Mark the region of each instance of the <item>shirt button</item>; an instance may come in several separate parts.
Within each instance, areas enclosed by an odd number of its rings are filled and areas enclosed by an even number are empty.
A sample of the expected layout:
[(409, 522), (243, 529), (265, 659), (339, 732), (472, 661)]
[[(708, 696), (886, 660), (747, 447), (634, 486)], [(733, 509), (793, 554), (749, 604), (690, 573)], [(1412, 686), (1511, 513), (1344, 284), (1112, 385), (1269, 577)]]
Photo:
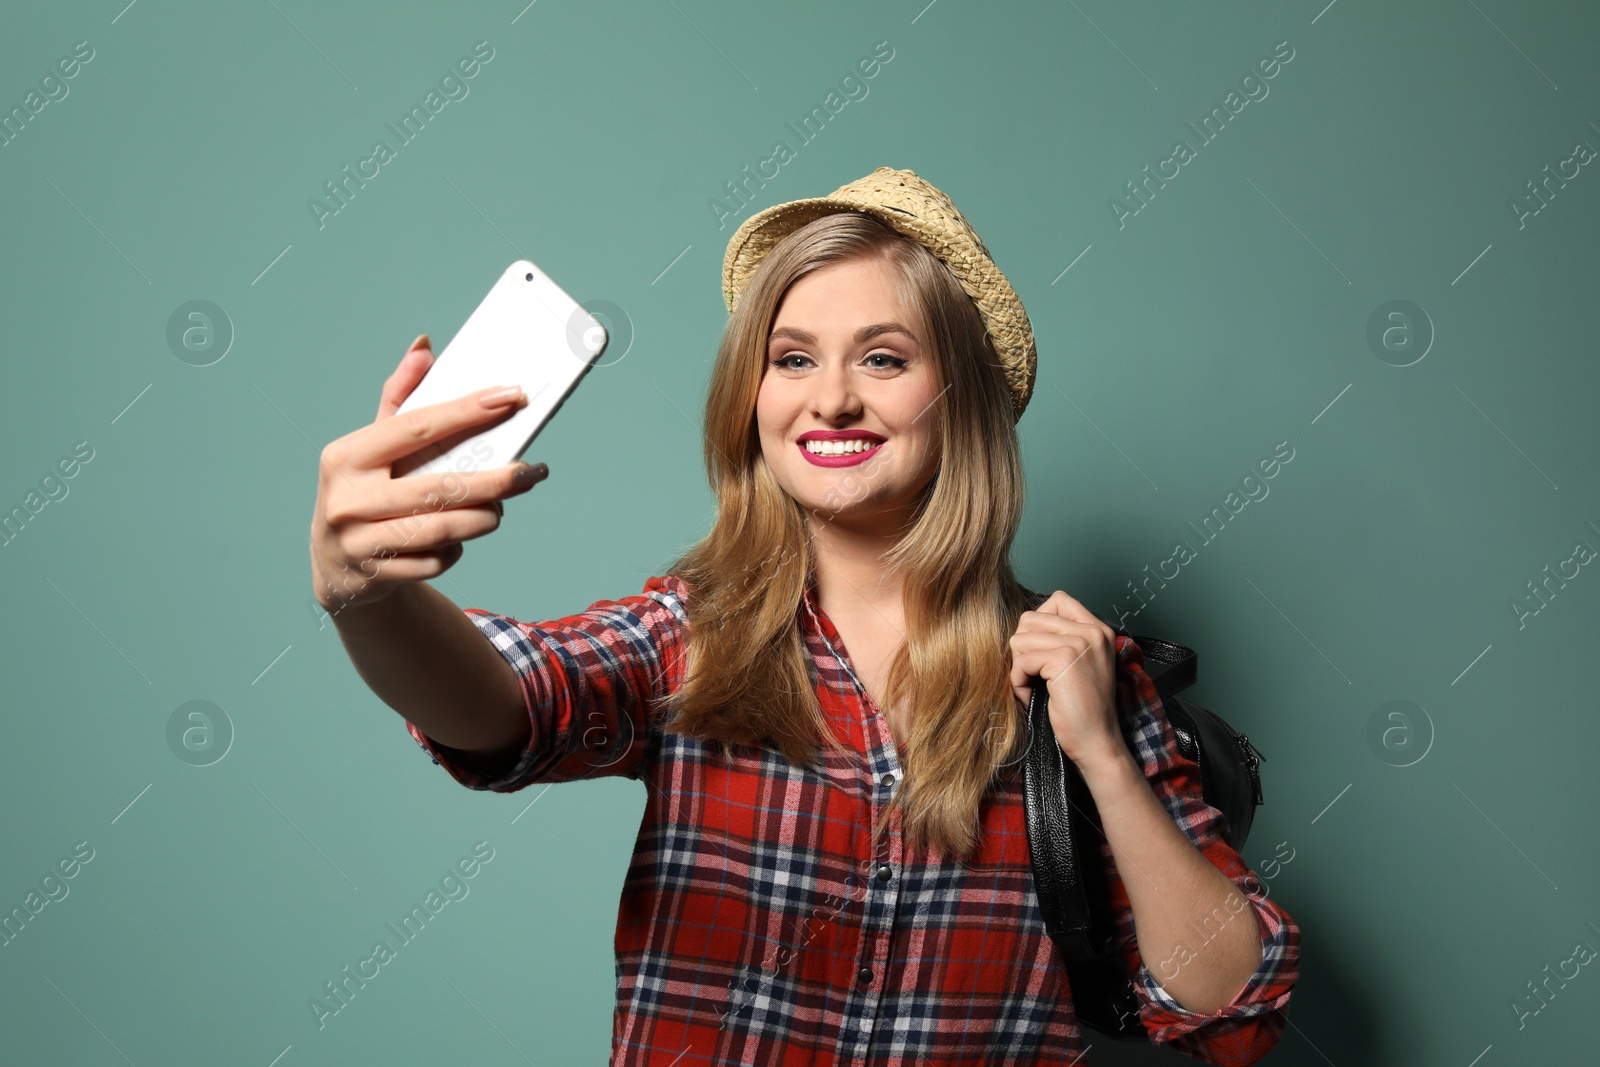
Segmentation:
[(895, 778), (892, 773), (885, 773), (880, 780), (880, 784), (885, 787), (893, 786)]
[(877, 870), (877, 877), (882, 881), (886, 881), (890, 879), (892, 875), (892, 870), (890, 866), (886, 864), (881, 864)]
[(861, 984), (870, 984), (874, 975), (870, 968), (864, 967), (859, 972), (858, 977)]

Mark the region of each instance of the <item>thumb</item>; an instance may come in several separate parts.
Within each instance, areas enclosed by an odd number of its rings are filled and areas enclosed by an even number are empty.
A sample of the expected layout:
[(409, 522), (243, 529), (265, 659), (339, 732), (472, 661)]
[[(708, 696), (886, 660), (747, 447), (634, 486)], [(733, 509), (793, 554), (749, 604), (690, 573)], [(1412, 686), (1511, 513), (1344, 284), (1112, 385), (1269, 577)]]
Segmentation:
[(384, 384), (375, 421), (391, 417), (422, 380), (434, 363), (430, 337), (426, 333), (418, 336)]

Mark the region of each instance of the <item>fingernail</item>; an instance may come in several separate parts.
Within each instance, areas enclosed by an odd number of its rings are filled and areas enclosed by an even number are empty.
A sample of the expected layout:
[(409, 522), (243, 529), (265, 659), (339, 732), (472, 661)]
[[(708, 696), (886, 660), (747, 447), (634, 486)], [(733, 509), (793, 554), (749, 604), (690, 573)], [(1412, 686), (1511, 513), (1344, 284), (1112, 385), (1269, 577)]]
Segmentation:
[(415, 350), (419, 348), (431, 348), (431, 342), (428, 334), (425, 333), (417, 336), (410, 347), (410, 350)]
[(511, 385), (497, 388), (481, 393), (479, 399), (481, 404), (486, 407), (494, 407), (520, 400), (523, 392), (519, 385)]
[(530, 486), (544, 479), (548, 474), (548, 466), (542, 462), (531, 466), (523, 466), (514, 473), (513, 478), (514, 484), (518, 489)]

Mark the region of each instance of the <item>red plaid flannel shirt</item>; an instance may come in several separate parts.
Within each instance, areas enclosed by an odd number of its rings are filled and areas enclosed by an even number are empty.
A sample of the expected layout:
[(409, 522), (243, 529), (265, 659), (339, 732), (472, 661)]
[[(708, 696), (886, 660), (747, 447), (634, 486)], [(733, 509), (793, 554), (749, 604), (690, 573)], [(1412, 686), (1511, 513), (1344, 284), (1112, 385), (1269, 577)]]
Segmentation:
[[(624, 775), (646, 784), (645, 809), (621, 896), (614, 944), (617, 984), (612, 1043), (614, 1067), (729, 1064), (789, 1067), (1074, 1063), (1097, 1035), (1077, 1025), (1064, 964), (1042, 921), (1032, 876), (1019, 775), (982, 806), (982, 849), (966, 867), (904, 840), (898, 811), (875, 856), (868, 850), (872, 815), (888, 802), (903, 773), (885, 718), (857, 682), (838, 632), (808, 591), (796, 610), (826, 721), (851, 754), (796, 768), (767, 747), (734, 746), (731, 769), (708, 744), (663, 731), (656, 702), (682, 680), (690, 590), (671, 575), (648, 579), (641, 594), (596, 602), (582, 613), (533, 624), (479, 609), (464, 610), (521, 677), (533, 734), (516, 767), (492, 782), (473, 773), (453, 751), (406, 724), (424, 750), (466, 788), (510, 793), (532, 784)], [(1125, 889), (1103, 845), (1126, 963), (1151, 1040), (1218, 1066), (1252, 1064), (1278, 1041), (1298, 968), (1299, 928), (1223, 838), (1224, 816), (1203, 802), (1197, 765), (1181, 756), (1136, 642), (1119, 635), (1117, 695), (1124, 734), (1149, 783), (1184, 834), (1248, 897), (1261, 942), (1261, 964), (1233, 1000), (1212, 1014), (1188, 1012), (1162, 988), (1139, 955)]]

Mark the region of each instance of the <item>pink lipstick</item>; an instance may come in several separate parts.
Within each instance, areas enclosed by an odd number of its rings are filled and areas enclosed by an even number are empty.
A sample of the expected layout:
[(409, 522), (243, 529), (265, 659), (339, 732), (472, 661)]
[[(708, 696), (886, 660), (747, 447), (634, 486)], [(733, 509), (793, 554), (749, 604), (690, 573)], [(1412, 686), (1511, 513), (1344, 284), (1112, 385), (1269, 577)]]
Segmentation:
[[(859, 464), (877, 453), (886, 440), (879, 435), (864, 431), (853, 430), (849, 431), (808, 431), (797, 438), (797, 446), (810, 464), (821, 467), (845, 467)], [(826, 442), (822, 452), (814, 452), (806, 446), (808, 441)], [(842, 445), (830, 444), (843, 441)]]

